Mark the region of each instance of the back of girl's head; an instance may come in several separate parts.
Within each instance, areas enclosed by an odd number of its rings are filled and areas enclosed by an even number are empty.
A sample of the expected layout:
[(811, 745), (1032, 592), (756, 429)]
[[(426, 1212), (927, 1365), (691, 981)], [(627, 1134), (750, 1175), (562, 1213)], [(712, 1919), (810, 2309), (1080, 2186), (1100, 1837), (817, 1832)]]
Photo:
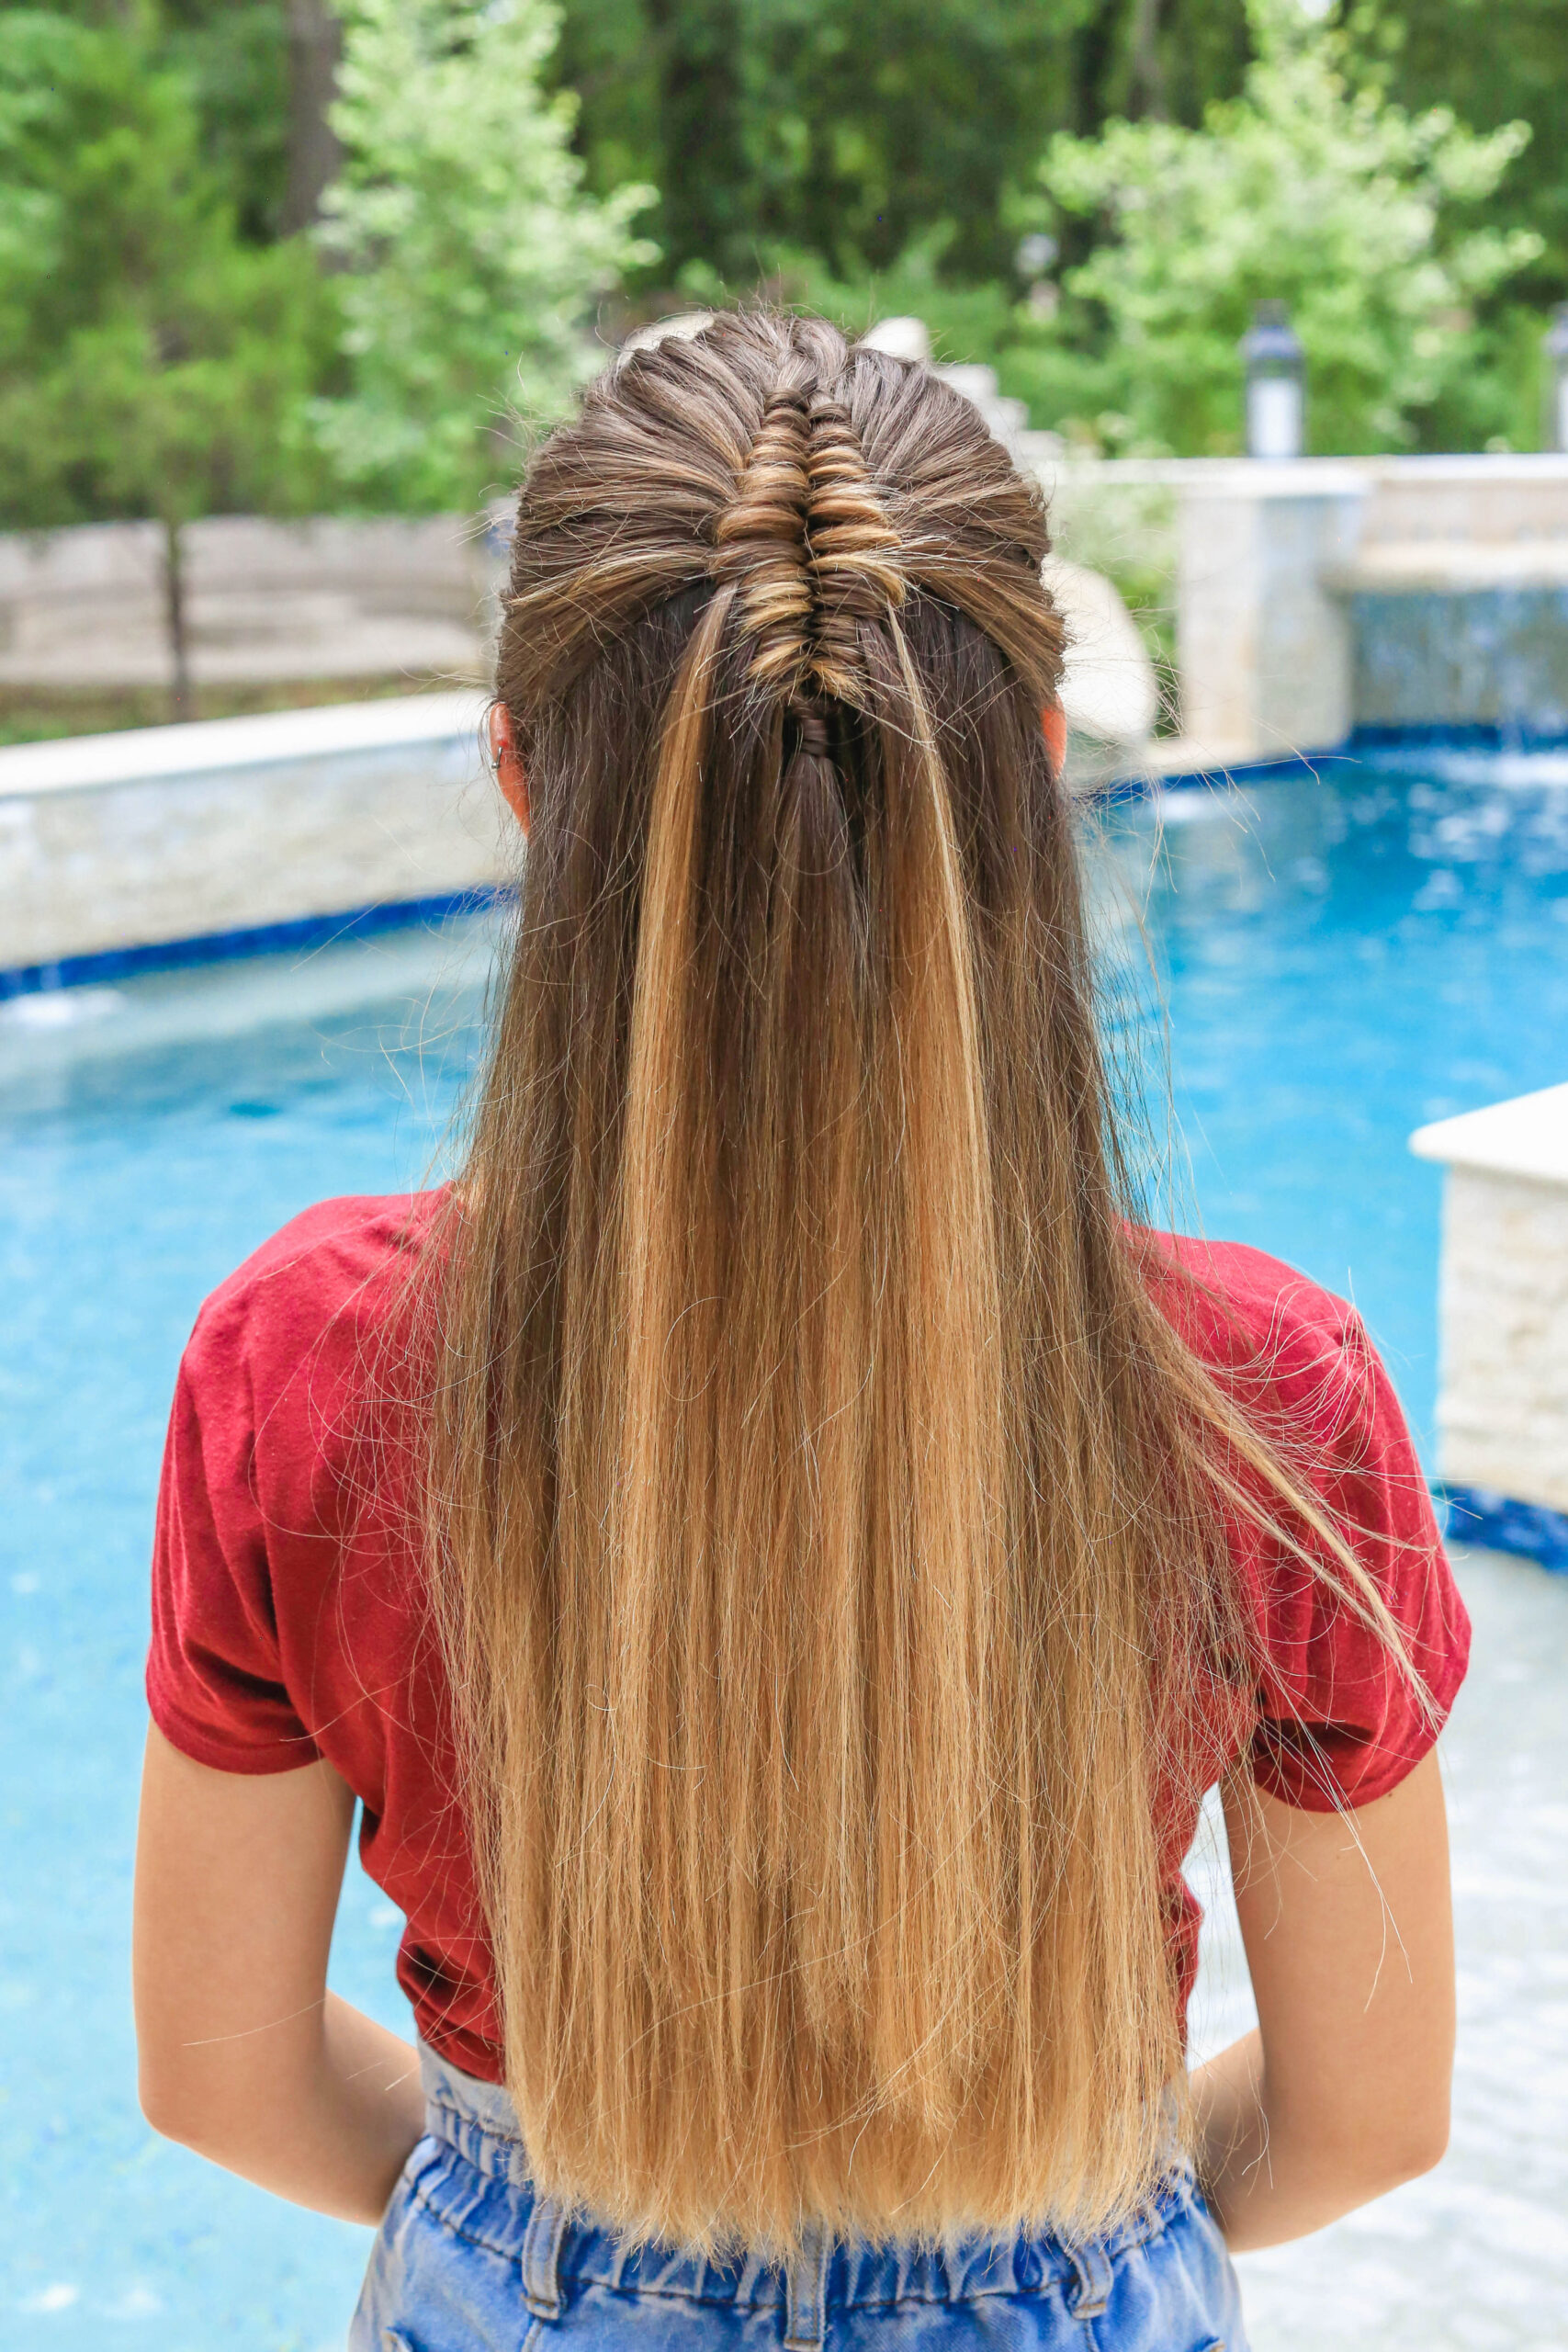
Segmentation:
[(789, 2242), (805, 2214), (874, 2238), (1046, 2220), (1087, 2227), (1135, 2203), (1167, 2160), (1165, 2095), (1180, 2064), (1155, 1865), (1152, 1784), (1171, 1709), (1235, 1652), (1201, 1456), (1205, 1400), (1144, 1288), (1111, 1176), (1068, 811), (1039, 728), (1060, 670), (1062, 628), (1041, 583), (1044, 512), (973, 409), (926, 370), (845, 342), (822, 322), (754, 311), (626, 357), (538, 452), (521, 495), (498, 671), (534, 808), (514, 955), (450, 1247), (431, 1493), (432, 1548), (505, 2023), (506, 2071), (541, 2188), (593, 2207), (626, 2233), (717, 2245)]
[(845, 342), (825, 322), (760, 312), (722, 315), (694, 339), (672, 337), (631, 354), (590, 389), (580, 420), (554, 434), (537, 456), (521, 497), (498, 685), (519, 718), (553, 707), (607, 644), (677, 597), (720, 602), (719, 649), (748, 723), (764, 732), (786, 707), (822, 700), (862, 713), (874, 708), (891, 650), (886, 624), (910, 597), (934, 600), (991, 637), (1040, 701), (1053, 695), (1060, 666), (1061, 629), (1039, 581), (1047, 536), (1040, 496), (1021, 481), (973, 408), (928, 370)]

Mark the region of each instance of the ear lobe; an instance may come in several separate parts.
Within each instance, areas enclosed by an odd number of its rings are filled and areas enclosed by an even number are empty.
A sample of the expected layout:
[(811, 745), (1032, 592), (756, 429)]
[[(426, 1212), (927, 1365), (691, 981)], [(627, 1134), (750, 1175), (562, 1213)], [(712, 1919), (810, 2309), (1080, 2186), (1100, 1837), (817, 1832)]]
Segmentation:
[(1065, 763), (1067, 731), (1066, 713), (1061, 705), (1055, 702), (1044, 706), (1042, 714), (1042, 729), (1054, 776), (1060, 776)]
[(530, 797), (526, 775), (514, 743), (510, 715), (503, 702), (492, 702), (488, 716), (487, 729), (496, 782), (526, 837), (530, 820)]

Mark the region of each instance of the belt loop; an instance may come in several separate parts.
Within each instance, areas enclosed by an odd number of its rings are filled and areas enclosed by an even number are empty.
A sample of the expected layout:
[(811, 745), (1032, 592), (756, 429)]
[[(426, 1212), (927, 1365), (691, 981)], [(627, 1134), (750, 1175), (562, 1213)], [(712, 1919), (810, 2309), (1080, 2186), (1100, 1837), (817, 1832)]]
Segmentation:
[(1102, 2243), (1091, 2243), (1068, 2249), (1075, 2274), (1075, 2283), (1066, 2299), (1069, 2312), (1075, 2319), (1087, 2321), (1105, 2314), (1114, 2278), (1112, 2264)]
[(786, 2352), (821, 2352), (825, 2335), (827, 2275), (832, 2243), (824, 2224), (812, 2221), (803, 2224), (801, 2249), (788, 2263), (786, 2273), (786, 2323), (783, 2342)]
[[(558, 2261), (567, 2222), (566, 2209), (555, 2199), (536, 2196), (525, 2230), (522, 2256), (522, 2278), (525, 2300), (536, 2323), (558, 2321), (563, 2308), (558, 2275)], [(537, 2332), (535, 2327), (528, 2332), (530, 2341)]]

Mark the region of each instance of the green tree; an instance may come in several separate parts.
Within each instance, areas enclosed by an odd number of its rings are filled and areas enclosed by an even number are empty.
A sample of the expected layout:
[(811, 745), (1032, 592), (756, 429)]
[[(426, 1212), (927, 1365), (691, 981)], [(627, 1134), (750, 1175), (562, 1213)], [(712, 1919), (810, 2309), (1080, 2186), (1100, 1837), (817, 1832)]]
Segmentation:
[(1386, 77), (1391, 95), (1414, 111), (1446, 104), (1475, 130), (1485, 131), (1522, 118), (1532, 125), (1535, 136), (1508, 175), (1506, 190), (1481, 207), (1481, 218), (1500, 225), (1521, 223), (1537, 231), (1544, 240), (1541, 254), (1520, 276), (1518, 292), (1539, 308), (1568, 298), (1568, 11), (1562, 0), (1347, 0), (1341, 11), (1359, 56)]
[(251, 244), (275, 242), (291, 224), (286, 220), (289, 165), (289, 0), (159, 0), (152, 28), (156, 59), (186, 75), (197, 119), (201, 157), (227, 195), (241, 238)]
[(1109, 118), (1175, 119), (1196, 127), (1209, 101), (1238, 93), (1252, 51), (1245, 0), (1093, 0), (1072, 36), (1069, 130), (1092, 137)]
[(1242, 368), (1237, 347), (1258, 298), (1284, 299), (1308, 356), (1310, 447), (1323, 452), (1407, 447), (1476, 357), (1474, 304), (1538, 256), (1541, 241), (1529, 230), (1477, 223), (1475, 214), (1530, 137), (1522, 122), (1477, 136), (1443, 107), (1411, 116), (1358, 73), (1345, 36), (1313, 22), (1293, 0), (1248, 0), (1256, 55), (1240, 98), (1212, 105), (1199, 131), (1162, 121), (1111, 122), (1096, 141), (1061, 135), (1049, 147), (1042, 179), (1063, 213), (1094, 221), (1099, 236), (1089, 258), (1068, 274), (1066, 324), (1097, 330), (1102, 439), (1142, 449), (1222, 455), (1240, 447)]
[(604, 192), (630, 176), (654, 180), (664, 193), (655, 227), (668, 276), (744, 287), (770, 270), (780, 250), (799, 250), (842, 283), (895, 267), (910, 247), (936, 254), (946, 283), (1009, 283), (1017, 232), (1011, 198), (1031, 182), (1043, 138), (1057, 127), (1093, 132), (1110, 110), (1197, 121), (1207, 100), (1237, 90), (1248, 54), (1244, 0), (886, 0), (874, 9), (857, 0), (566, 0), (555, 75), (581, 96), (578, 140), (593, 187)]
[(188, 75), (157, 61), (155, 18), (136, 10), (97, 25), (43, 11), (7, 11), (0, 62), (0, 525), (28, 527), (116, 516), (152, 517), (164, 525), (172, 677), (176, 716), (190, 704), (181, 531), (197, 514), (226, 511), (295, 512), (318, 503), (323, 469), (302, 423), (305, 398), (331, 355), (329, 311), (309, 249), (298, 242), (256, 251), (237, 240), (231, 209), (200, 154), (200, 129)]
[(367, 503), (415, 508), (476, 507), (511, 461), (514, 406), (529, 420), (551, 417), (604, 356), (592, 336), (592, 306), (627, 266), (652, 257), (630, 226), (653, 192), (633, 185), (601, 201), (583, 191), (581, 164), (570, 146), (575, 107), (569, 93), (545, 94), (539, 75), (556, 36), (557, 16), (545, 0), (344, 0), (344, 48), (333, 123), (345, 153), (342, 177), (326, 193), (318, 240), (345, 272), (337, 281), (349, 390), (313, 405), (315, 430), (341, 475)]

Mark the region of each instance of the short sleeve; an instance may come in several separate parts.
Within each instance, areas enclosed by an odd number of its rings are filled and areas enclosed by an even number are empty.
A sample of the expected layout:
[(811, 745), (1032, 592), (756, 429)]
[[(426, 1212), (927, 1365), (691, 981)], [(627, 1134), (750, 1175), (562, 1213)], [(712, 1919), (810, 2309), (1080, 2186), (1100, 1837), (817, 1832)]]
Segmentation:
[(1318, 1452), (1314, 1483), (1399, 1627), (1424, 1697), (1371, 1625), (1303, 1562), (1284, 1554), (1265, 1566), (1260, 1592), (1265, 1677), (1251, 1758), (1258, 1785), (1293, 1807), (1317, 1811), (1362, 1806), (1391, 1792), (1431, 1749), (1468, 1668), (1470, 1623), (1443, 1548), (1424, 1476), (1391, 1381), (1354, 1310), (1337, 1303), (1339, 1325), (1299, 1356), (1300, 1377), (1282, 1385), (1280, 1400)]
[(225, 1346), (223, 1332), (199, 1324), (181, 1367), (165, 1445), (154, 1539), (151, 1638), (146, 1687), (152, 1717), (170, 1742), (193, 1759), (219, 1770), (254, 1774), (289, 1770), (315, 1760), (320, 1752), (296, 1711), (283, 1679), (265, 1521), (255, 1490), (255, 1449), (250, 1381), (242, 1351)]

